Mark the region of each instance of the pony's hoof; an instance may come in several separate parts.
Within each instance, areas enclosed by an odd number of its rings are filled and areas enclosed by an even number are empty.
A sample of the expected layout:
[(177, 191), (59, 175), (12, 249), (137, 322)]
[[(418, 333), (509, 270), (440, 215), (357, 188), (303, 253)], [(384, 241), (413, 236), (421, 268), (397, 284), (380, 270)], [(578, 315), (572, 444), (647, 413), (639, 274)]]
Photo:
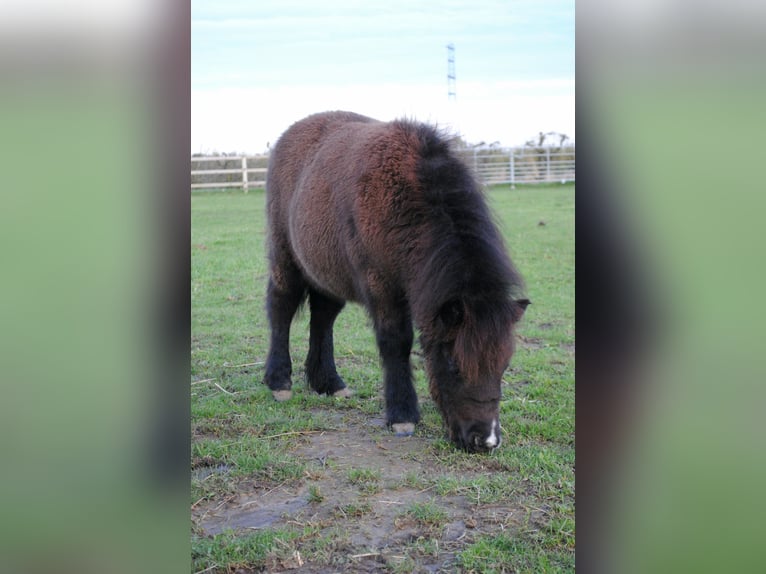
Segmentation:
[(343, 387), (345, 388), (340, 389), (332, 394), (333, 397), (346, 398), (350, 397), (354, 395), (354, 391), (347, 387)]
[(292, 390), (275, 390), (277, 391), (272, 391), (272, 395), (277, 402), (283, 402), (291, 399), (292, 395)]
[(405, 437), (412, 436), (414, 432), (415, 428), (414, 423), (395, 423), (391, 425), (396, 437)]

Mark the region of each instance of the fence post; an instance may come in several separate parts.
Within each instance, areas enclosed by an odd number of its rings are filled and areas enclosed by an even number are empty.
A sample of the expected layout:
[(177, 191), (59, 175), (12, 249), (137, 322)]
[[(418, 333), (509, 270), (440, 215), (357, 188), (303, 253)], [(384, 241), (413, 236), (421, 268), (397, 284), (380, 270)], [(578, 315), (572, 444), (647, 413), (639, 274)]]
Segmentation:
[(511, 188), (515, 190), (515, 164), (514, 155), (515, 149), (511, 147), (509, 151), (510, 155), (510, 178)]
[(550, 147), (546, 147), (546, 182), (550, 182), (551, 180), (550, 168), (551, 166), (550, 151)]
[(247, 160), (247, 156), (242, 156), (242, 175), (243, 189), (245, 193), (248, 193), (248, 183)]

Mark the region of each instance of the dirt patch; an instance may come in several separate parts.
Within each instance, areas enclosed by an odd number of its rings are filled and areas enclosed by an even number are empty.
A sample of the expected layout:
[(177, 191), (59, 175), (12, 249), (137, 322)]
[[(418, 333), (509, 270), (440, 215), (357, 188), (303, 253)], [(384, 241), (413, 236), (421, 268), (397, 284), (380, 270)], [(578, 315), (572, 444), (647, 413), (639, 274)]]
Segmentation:
[(543, 339), (535, 337), (528, 337), (520, 335), (517, 335), (517, 339), (521, 347), (536, 350), (542, 349), (546, 347), (545, 341)]
[[(196, 531), (202, 535), (214, 535), (227, 529), (244, 530), (290, 527), (312, 527), (316, 535), (297, 548), (303, 556), (324, 556), (316, 564), (302, 559), (301, 571), (313, 572), (338, 571), (372, 572), (388, 568), (407, 572), (405, 561), (418, 556), (416, 571), (436, 572), (453, 564), (455, 553), (481, 533), (496, 533), (500, 529), (515, 529), (525, 521), (526, 510), (519, 506), (478, 504), (475, 499), (460, 492), (444, 494), (434, 477), (444, 476), (444, 463), (435, 458), (432, 438), (393, 436), (381, 419), (360, 419), (349, 424), (344, 418), (342, 429), (306, 435), (291, 452), (308, 466), (303, 479), (282, 484), (265, 486), (244, 481), (226, 498), (203, 502), (191, 511)], [(455, 469), (455, 481), (487, 473), (486, 469), (466, 471)], [(273, 564), (274, 570), (287, 569), (288, 565)], [(204, 472), (215, 472), (219, 468), (211, 467)]]

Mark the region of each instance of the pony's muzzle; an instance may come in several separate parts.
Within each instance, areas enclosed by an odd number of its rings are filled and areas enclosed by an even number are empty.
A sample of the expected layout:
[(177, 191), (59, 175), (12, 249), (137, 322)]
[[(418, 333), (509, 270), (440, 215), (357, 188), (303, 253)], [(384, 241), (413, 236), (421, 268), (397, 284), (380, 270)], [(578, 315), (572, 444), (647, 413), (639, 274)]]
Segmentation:
[(501, 442), (500, 426), (497, 420), (493, 420), (491, 423), (481, 422), (471, 424), (461, 428), (458, 434), (458, 441), (461, 447), (470, 452), (488, 452), (498, 447)]

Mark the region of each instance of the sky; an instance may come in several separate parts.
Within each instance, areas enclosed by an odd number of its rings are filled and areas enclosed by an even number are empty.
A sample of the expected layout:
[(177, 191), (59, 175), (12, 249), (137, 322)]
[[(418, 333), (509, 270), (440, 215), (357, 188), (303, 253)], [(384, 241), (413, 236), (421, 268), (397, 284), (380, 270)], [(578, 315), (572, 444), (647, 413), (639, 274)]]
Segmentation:
[[(314, 112), (338, 109), (352, 111), (386, 121), (407, 116), (445, 128), (472, 144), (521, 145), (541, 132), (557, 131), (575, 139), (575, 4), (573, 0), (388, 0), (384, 2), (340, 0), (306, 1), (192, 0), (191, 99), (191, 153), (237, 152), (250, 154), (263, 152), (294, 122)], [(447, 44), (455, 46), (456, 99), (448, 99), (447, 70)]]

